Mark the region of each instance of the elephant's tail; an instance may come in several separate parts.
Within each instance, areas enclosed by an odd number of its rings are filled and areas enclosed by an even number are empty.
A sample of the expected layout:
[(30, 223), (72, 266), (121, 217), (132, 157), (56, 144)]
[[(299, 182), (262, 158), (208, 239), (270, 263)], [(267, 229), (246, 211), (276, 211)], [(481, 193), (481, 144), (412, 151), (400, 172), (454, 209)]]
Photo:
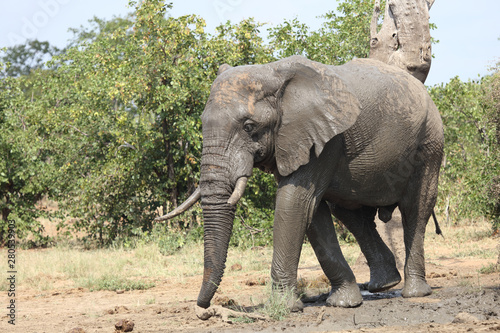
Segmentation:
[(441, 229), (440, 228), (436, 215), (433, 209), (432, 214), (432, 216), (434, 221), (436, 232), (437, 235), (441, 235), (444, 239), (444, 236)]

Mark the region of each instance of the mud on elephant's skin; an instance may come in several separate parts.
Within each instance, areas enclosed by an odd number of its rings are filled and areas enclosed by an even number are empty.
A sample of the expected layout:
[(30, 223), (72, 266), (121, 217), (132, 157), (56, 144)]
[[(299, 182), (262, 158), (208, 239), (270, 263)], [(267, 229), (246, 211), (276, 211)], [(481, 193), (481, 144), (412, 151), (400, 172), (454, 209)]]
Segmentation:
[[(403, 297), (427, 296), (432, 292), (425, 279), (424, 252), (424, 231), (436, 201), (438, 176), (443, 153), (443, 133), (440, 115), (422, 83), (403, 71), (374, 60), (358, 59), (341, 66), (328, 66), (296, 56), (268, 64), (236, 67), (221, 66), (202, 116), (203, 136), (200, 188), (190, 199), (191, 203), (201, 198), (204, 217), (204, 278), (197, 302), (200, 307), (207, 308), (222, 278), (236, 205), (255, 166), (273, 174), (278, 182), (273, 233), (274, 246), (271, 273), (274, 284), (296, 289), (298, 263), (304, 236), (308, 236), (322, 268), (333, 285), (327, 303), (333, 306), (352, 307), (361, 304), (362, 298), (353, 273), (341, 253), (332, 222), (332, 214), (341, 220), (355, 236), (369, 264), (371, 273), (367, 286), (370, 291), (379, 291), (392, 287), (401, 280), (393, 255), (376, 231), (374, 219), (378, 209), (380, 217), (388, 221), (393, 210), (398, 206), (402, 215), (406, 253)], [(398, 175), (397, 181), (387, 182), (387, 174)], [(300, 301), (290, 306), (296, 310), (302, 307)]]

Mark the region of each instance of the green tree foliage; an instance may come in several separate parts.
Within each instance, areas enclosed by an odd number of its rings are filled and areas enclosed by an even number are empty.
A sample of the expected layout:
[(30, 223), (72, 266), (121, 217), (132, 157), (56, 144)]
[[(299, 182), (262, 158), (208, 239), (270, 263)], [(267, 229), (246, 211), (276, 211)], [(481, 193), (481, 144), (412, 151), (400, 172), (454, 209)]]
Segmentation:
[(488, 214), (493, 222), (493, 228), (498, 231), (500, 228), (500, 149), (500, 61), (492, 70), (493, 74), (489, 77), (486, 78), (485, 91), (486, 117), (488, 121), (488, 127), (491, 134), (495, 138), (490, 138), (492, 145), (491, 149), (496, 157), (496, 160), (493, 165), (494, 166), (491, 181), (488, 189), (489, 193), (487, 202), (488, 208)]
[(69, 159), (66, 154), (58, 163), (61, 167), (61, 191), (57, 199), (68, 214), (79, 219), (78, 228), (85, 227), (90, 234), (109, 241), (120, 235), (125, 235), (151, 229), (153, 219), (159, 206), (170, 209), (195, 189), (199, 176), (199, 163), (201, 151), (201, 125), (199, 117), (202, 111), (218, 67), (217, 58), (225, 50), (235, 58), (235, 65), (240, 58), (248, 62), (247, 53), (256, 54), (251, 40), (239, 40), (249, 35), (244, 30), (253, 28), (253, 22), (228, 29), (232, 40), (217, 35), (214, 49), (209, 37), (204, 31), (204, 20), (195, 16), (186, 16), (178, 18), (166, 17), (167, 6), (161, 1), (147, 1), (137, 6), (135, 17), (127, 24), (111, 22), (115, 29), (100, 26), (99, 39), (90, 33), (91, 39), (83, 38), (83, 42), (68, 50), (55, 64), (58, 68), (52, 81), (43, 83), (54, 94), (49, 103), (54, 112), (52, 127), (73, 153)]
[(440, 181), (439, 201), (437, 207), (451, 222), (456, 223), (465, 218), (476, 218), (482, 216), (488, 216), (497, 221), (493, 227), (498, 228), (498, 213), (499, 195), (498, 190), (500, 163), (500, 153), (498, 137), (498, 92), (499, 85), (495, 85), (498, 80), (498, 72), (491, 77), (486, 77), (478, 81), (463, 82), (457, 77), (446, 83), (428, 89), (442, 116), (445, 132), (445, 156)]
[[(48, 64), (49, 70), (32, 72), (29, 78), (34, 95), (30, 97), (22, 93), (22, 81), (29, 77), (1, 81), (5, 85), (12, 84), (18, 89), (2, 90), (6, 97), (2, 105), (10, 120), (17, 121), (17, 133), (5, 132), (5, 138), (18, 138), (25, 127), (30, 134), (24, 135), (40, 143), (29, 148), (47, 153), (39, 156), (40, 166), (32, 166), (38, 175), (50, 175), (50, 197), (59, 203), (62, 221), (73, 218), (72, 227), (106, 243), (120, 236), (134, 235), (152, 229), (152, 222), (158, 208), (170, 209), (192, 192), (197, 185), (201, 150), (201, 127), (200, 116), (219, 66), (224, 63), (232, 65), (267, 62), (272, 59), (270, 49), (265, 47), (259, 32), (260, 25), (252, 20), (247, 20), (235, 25), (228, 23), (219, 27), (213, 37), (204, 31), (204, 20), (194, 15), (175, 18), (166, 15), (170, 6), (161, 1), (152, 0), (136, 4), (136, 12), (125, 19), (120, 18), (104, 21), (94, 18), (89, 29), (74, 30), (75, 36), (70, 47)], [(182, 228), (198, 219), (199, 209), (194, 213), (178, 220)], [(16, 167), (15, 171), (27, 178), (30, 173)], [(262, 174), (255, 179), (269, 181), (270, 177)], [(27, 159), (33, 158), (21, 144)], [(253, 184), (248, 187), (257, 191), (258, 185)], [(249, 198), (249, 206), (254, 207)], [(10, 155), (12, 147), (7, 148)]]
[(73, 33), (73, 38), (69, 42), (67, 48), (77, 46), (83, 42), (91, 43), (96, 41), (100, 39), (106, 39), (108, 35), (119, 29), (125, 29), (129, 28), (133, 19), (133, 14), (129, 14), (125, 17), (114, 17), (110, 20), (106, 20), (99, 18), (95, 16), (88, 21), (88, 25), (84, 26), (83, 25), (78, 28), (70, 28), (69, 31)]
[(28, 40), (25, 44), (21, 44), (7, 49), (2, 53), (4, 53), (0, 58), (2, 62), (7, 65), (0, 71), (0, 78), (5, 77), (9, 77), (28, 76), (32, 70), (36, 69), (43, 68), (45, 63), (53, 56), (58, 54), (62, 51), (55, 47), (50, 45), (49, 42), (41, 42), (37, 40)]
[[(51, 173), (39, 172), (45, 167), (45, 163), (49, 157), (48, 152), (42, 147), (39, 129), (37, 122), (37, 115), (33, 115), (25, 105), (31, 102), (27, 99), (23, 88), (30, 85), (30, 77), (26, 76), (15, 79), (10, 77), (0, 80), (0, 211), (1, 215), (0, 224), (0, 244), (5, 241), (7, 223), (9, 219), (16, 221), (17, 235), (24, 238), (29, 232), (39, 236), (42, 229), (41, 225), (35, 219), (44, 213), (37, 205), (42, 196), (47, 193)], [(1, 62), (0, 66), (5, 66)]]
[[(4, 222), (0, 222), (0, 238), (7, 218), (15, 218), (23, 236), (29, 232), (39, 235), (41, 227), (36, 217), (49, 214), (36, 203), (45, 195), (58, 202), (58, 217), (61, 223), (105, 244), (119, 239), (126, 243), (138, 234), (171, 245), (167, 252), (184, 244), (186, 237), (199, 237), (201, 220), (199, 207), (169, 223), (169, 228), (152, 224), (157, 212), (169, 210), (185, 199), (198, 184), (202, 141), (200, 116), (219, 68), (224, 62), (232, 66), (264, 63), (299, 53), (322, 63), (341, 64), (355, 57), (367, 57), (369, 50), (369, 29), (373, 0), (345, 0), (339, 3), (338, 11), (324, 14), (322, 27), (315, 32), (295, 19), (268, 30), (269, 42), (262, 40), (264, 26), (250, 19), (235, 24), (228, 22), (219, 26), (214, 34), (207, 34), (203, 18), (192, 15), (175, 18), (168, 15), (171, 5), (159, 0), (131, 1), (134, 12), (123, 18), (116, 17), (108, 21), (95, 18), (85, 27), (73, 29), (74, 37), (66, 48), (60, 52), (44, 43), (29, 42), (27, 46), (8, 49), (0, 71), (5, 74), (0, 83), (0, 208)], [(446, 127), (447, 161), (443, 173), (439, 208), (449, 206), (454, 218), (493, 212), (494, 175), (498, 168), (498, 146), (494, 149), (493, 140), (499, 139), (487, 117), (498, 124), (498, 88), (498, 75), (479, 83), (454, 80), (447, 85), (432, 88), (431, 92), (443, 115)], [(232, 245), (265, 245), (270, 243), (276, 185), (272, 176), (256, 170), (237, 209)], [(23, 67), (23, 59), (41, 59), (30, 47), (48, 57), (60, 53), (45, 65), (36, 60)], [(473, 200), (465, 200), (465, 194), (475, 193)], [(176, 232), (165, 236), (164, 232), (173, 228)]]
[(295, 19), (286, 21), (275, 28), (269, 29), (269, 36), (279, 58), (295, 55), (303, 55), (313, 60), (327, 64), (339, 65), (355, 58), (367, 58), (369, 53), (370, 25), (374, 4), (374, 0), (347, 0), (339, 3), (336, 11), (331, 11), (320, 17), (325, 20), (320, 29), (312, 32), (309, 27)]

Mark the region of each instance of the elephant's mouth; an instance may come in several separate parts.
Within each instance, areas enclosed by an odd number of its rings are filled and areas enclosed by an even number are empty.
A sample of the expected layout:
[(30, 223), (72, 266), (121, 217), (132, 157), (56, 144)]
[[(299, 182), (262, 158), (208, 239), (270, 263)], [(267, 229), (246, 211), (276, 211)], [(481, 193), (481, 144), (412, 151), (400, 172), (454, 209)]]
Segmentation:
[(261, 148), (256, 152), (254, 162), (254, 166), (267, 173), (273, 173), (276, 168), (276, 159), (274, 155), (274, 150), (268, 153), (262, 148)]

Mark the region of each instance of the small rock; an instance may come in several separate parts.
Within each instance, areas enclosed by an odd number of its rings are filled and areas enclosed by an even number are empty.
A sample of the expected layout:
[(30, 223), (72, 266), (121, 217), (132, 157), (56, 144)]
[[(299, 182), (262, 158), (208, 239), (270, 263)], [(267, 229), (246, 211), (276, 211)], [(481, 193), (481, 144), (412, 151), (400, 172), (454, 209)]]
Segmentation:
[(468, 313), (464, 312), (459, 312), (452, 322), (453, 323), (468, 323), (477, 322), (480, 320), (474, 316)]
[(446, 277), (446, 274), (442, 274), (434, 272), (430, 272), (427, 276), (428, 278), (433, 279), (433, 278)]
[(133, 322), (130, 320), (124, 319), (126, 320), (119, 320), (115, 325), (115, 329), (119, 332), (130, 332), (133, 330), (134, 326), (134, 322)]
[(126, 291), (123, 290), (116, 290), (116, 294), (122, 294)]
[(266, 278), (260, 277), (262, 278), (254, 279), (249, 279), (244, 282), (246, 284), (244, 285), (251, 286), (262, 285), (266, 285), (267, 281)]
[(249, 286), (253, 286), (257, 285), (257, 281), (253, 279), (250, 279), (245, 281), (245, 285)]
[(238, 271), (242, 270), (242, 268), (241, 264), (237, 263), (233, 265), (232, 265), (230, 269), (232, 270), (230, 271)]
[(87, 333), (81, 328), (74, 328), (69, 331), (67, 332), (70, 333)]
[(105, 316), (107, 314), (109, 314), (110, 315), (122, 313), (128, 313), (130, 312), (128, 308), (125, 306), (117, 306), (113, 309), (109, 309), (104, 311)]
[(113, 311), (115, 314), (122, 313), (128, 313), (130, 312), (128, 308), (125, 306), (123, 306), (119, 305), (121, 306), (116, 306)]

